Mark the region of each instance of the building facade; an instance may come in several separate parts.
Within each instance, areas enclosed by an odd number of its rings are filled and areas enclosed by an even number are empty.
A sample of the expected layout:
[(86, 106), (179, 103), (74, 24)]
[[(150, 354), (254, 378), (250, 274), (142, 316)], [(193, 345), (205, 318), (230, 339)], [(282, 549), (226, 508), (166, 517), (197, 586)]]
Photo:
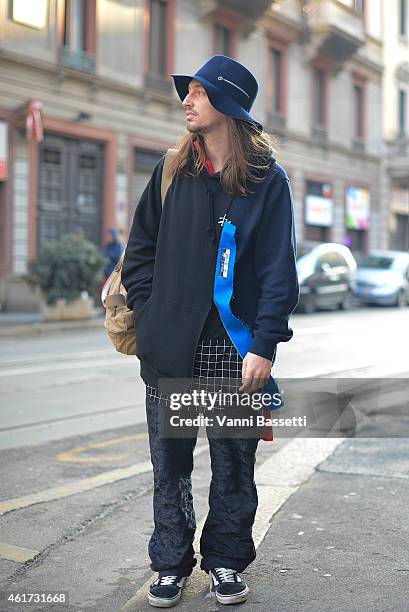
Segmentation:
[(390, 249), (409, 250), (409, 133), (408, 129), (409, 101), (409, 0), (398, 0), (383, 5), (384, 49), (383, 106), (383, 133), (385, 145), (384, 170), (382, 174), (384, 181), (383, 199), (388, 216), (387, 220), (388, 226), (389, 241), (388, 245)]
[(156, 161), (185, 132), (184, 114), (169, 73), (192, 73), (214, 53), (227, 54), (246, 64), (257, 77), (261, 88), (252, 111), (277, 141), (278, 157), (291, 178), (295, 204), (297, 240), (332, 241), (348, 244), (356, 254), (390, 245), (391, 226), (387, 174), (392, 178), (405, 163), (391, 155), (386, 162), (385, 130), (395, 142), (396, 125), (382, 124), (382, 107), (385, 103), (385, 81), (397, 78), (384, 72), (386, 53), (394, 57), (394, 50), (384, 45), (385, 0), (253, 0), (127, 0), (36, 0), (35, 10), (21, 0), (0, 3), (0, 265), (0, 302), (5, 309), (35, 309), (38, 300), (24, 282), (27, 265), (46, 241), (79, 228), (98, 245), (105, 240), (107, 228), (116, 225), (126, 240), (136, 205)]

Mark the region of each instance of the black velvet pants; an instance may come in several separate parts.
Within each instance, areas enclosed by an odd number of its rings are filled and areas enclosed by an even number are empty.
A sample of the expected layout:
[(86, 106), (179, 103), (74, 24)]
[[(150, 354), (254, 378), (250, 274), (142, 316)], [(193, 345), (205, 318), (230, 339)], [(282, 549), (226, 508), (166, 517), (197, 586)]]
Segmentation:
[[(254, 474), (258, 438), (224, 438), (208, 436), (212, 473), (209, 492), (209, 510), (200, 539), (201, 569), (206, 572), (215, 567), (227, 567), (241, 572), (255, 559), (256, 553), (252, 535), (252, 531), (258, 500)], [(168, 569), (174, 571), (183, 570), (186, 576), (190, 574), (197, 561), (194, 555), (193, 543), (196, 526), (191, 484), (191, 476), (193, 468), (193, 453), (198, 436), (187, 438), (167, 438), (159, 436), (159, 415), (162, 399), (155, 388), (146, 387), (146, 412), (148, 427), (150, 451), (154, 477), (153, 509), (154, 513), (154, 529), (148, 547), (152, 571)], [(213, 376), (221, 366), (225, 377), (229, 374), (235, 378), (241, 371), (241, 358), (234, 346), (224, 341), (203, 342), (197, 346), (195, 361), (195, 376)]]

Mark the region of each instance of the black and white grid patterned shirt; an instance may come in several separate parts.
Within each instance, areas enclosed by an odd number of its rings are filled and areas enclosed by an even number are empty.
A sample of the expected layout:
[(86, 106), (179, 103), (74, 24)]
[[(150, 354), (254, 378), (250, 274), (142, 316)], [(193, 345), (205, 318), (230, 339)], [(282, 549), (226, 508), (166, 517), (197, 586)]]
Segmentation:
[[(203, 389), (210, 393), (215, 393), (219, 391), (228, 392), (237, 392), (242, 382), (242, 366), (243, 360), (233, 343), (229, 340), (223, 339), (202, 339), (197, 346), (195, 354), (193, 375), (195, 388), (199, 390)], [(168, 397), (160, 392), (158, 387), (154, 387), (150, 385), (146, 385), (146, 393), (149, 398), (158, 400), (159, 404), (166, 404), (170, 401)]]

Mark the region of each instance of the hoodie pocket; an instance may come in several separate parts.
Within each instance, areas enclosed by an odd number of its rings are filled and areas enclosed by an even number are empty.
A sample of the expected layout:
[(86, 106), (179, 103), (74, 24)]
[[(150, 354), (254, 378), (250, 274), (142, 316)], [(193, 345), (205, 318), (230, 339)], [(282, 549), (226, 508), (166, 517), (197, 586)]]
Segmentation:
[(208, 313), (208, 309), (201, 310), (175, 302), (168, 301), (158, 296), (151, 295), (139, 312), (135, 314), (135, 323), (137, 350), (136, 354), (140, 359), (144, 359), (156, 372), (159, 376), (173, 378), (187, 378), (191, 376), (193, 367), (194, 356), (199, 336)]

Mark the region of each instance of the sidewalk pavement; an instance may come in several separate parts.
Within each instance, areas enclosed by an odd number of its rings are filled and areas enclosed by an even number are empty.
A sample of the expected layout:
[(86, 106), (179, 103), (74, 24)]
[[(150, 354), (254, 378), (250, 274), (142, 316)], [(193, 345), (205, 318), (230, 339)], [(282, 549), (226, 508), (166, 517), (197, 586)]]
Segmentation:
[[(300, 472), (300, 459), (312, 464), (310, 457), (324, 440), (309, 440), (305, 448), (293, 446), (293, 463), (290, 452), (285, 457), (286, 469), (277, 454), (277, 470), (272, 470), (273, 464), (268, 466), (278, 484), (268, 491), (269, 506), (274, 509), (265, 535), (257, 549), (257, 558), (243, 574), (251, 590), (247, 603), (228, 608), (261, 612), (328, 612), (335, 609), (344, 612), (401, 612), (408, 609), (409, 593), (409, 532), (407, 516), (409, 500), (409, 447), (405, 438), (368, 438), (344, 439), (329, 452), (323, 461), (319, 461), (310, 474)], [(195, 610), (212, 612), (223, 608), (208, 594), (208, 579), (204, 572), (195, 569), (191, 582), (185, 589), (182, 600), (176, 609), (180, 612)], [(146, 592), (151, 576), (142, 589), (123, 606), (114, 609), (124, 612), (133, 612), (152, 609), (146, 602)], [(262, 485), (259, 490), (265, 499)]]
[(0, 337), (8, 337), (34, 335), (49, 332), (62, 331), (80, 329), (91, 329), (103, 327), (105, 312), (102, 308), (94, 308), (90, 319), (82, 320), (54, 321), (44, 321), (41, 312), (0, 312)]
[(363, 438), (344, 441), (329, 458), (319, 465), (312, 477), (297, 490), (276, 515), (267, 534), (258, 551), (257, 561), (249, 579), (253, 594), (253, 608), (259, 612), (327, 612), (332, 609), (347, 612), (367, 611), (400, 612), (408, 610), (409, 594), (409, 534), (407, 514), (409, 499), (409, 451), (407, 438)]

